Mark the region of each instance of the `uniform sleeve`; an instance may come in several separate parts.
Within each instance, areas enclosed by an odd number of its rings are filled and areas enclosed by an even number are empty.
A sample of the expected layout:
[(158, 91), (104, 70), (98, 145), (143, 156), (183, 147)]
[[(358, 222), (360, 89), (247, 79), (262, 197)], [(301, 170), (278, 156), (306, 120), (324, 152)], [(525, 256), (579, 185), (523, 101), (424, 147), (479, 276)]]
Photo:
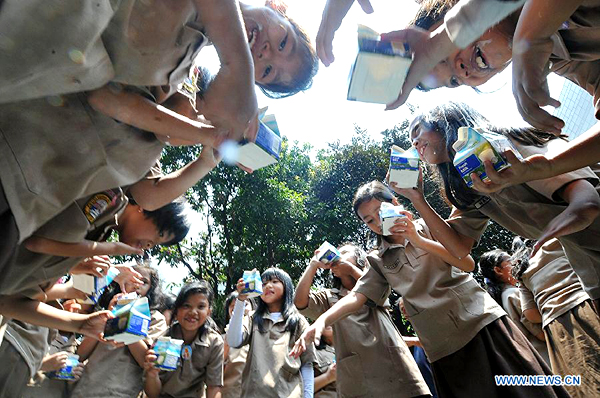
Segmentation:
[(243, 345), (244, 325), (244, 317), (245, 301), (238, 300), (236, 299), (233, 312), (230, 321), (229, 325), (227, 325), (226, 337), (229, 345), (234, 348), (238, 348)]
[(473, 208), (474, 209), (461, 210), (453, 207), (452, 211), (448, 220), (445, 221), (457, 232), (463, 235), (473, 239), (478, 243), (486, 229), (489, 221), (489, 218), (477, 209)]
[[(519, 322), (531, 333), (536, 336), (542, 332), (541, 324), (535, 324), (526, 319), (523, 313), (521, 301), (519, 290), (517, 295), (512, 294), (508, 296), (505, 301), (503, 295), (503, 306), (505, 310), (511, 319), (515, 322)], [(534, 304), (535, 307), (535, 301)]]
[(522, 312), (523, 312), (530, 309), (537, 309), (537, 305), (534, 298), (533, 294), (527, 287), (522, 284), (521, 284), (519, 288), (520, 299), (521, 303), (521, 308)]
[(382, 260), (376, 255), (371, 254), (367, 257), (369, 264), (369, 266), (366, 272), (357, 282), (353, 290), (354, 292), (362, 294), (379, 306), (383, 306), (387, 299), (390, 293), (390, 286), (386, 279), (380, 271), (380, 264)]
[(600, 61), (598, 60), (591, 61), (559, 60), (553, 63), (552, 71), (572, 81), (587, 91), (591, 95), (593, 96), (593, 102), (595, 110), (595, 115), (596, 119), (600, 119)]
[(224, 344), (223, 340), (221, 336), (217, 334), (214, 339), (211, 347), (211, 351), (209, 360), (207, 365), (206, 374), (206, 380), (205, 382), (207, 386), (223, 386), (223, 372), (224, 350)]
[[(317, 362), (316, 351), (314, 343), (310, 343), (307, 347), (306, 351), (300, 355), (300, 360), (302, 365), (309, 364), (312, 370), (313, 364)], [(307, 320), (301, 315), (300, 326), (296, 334), (294, 341), (295, 342), (308, 327), (309, 325)]]
[(458, 47), (463, 49), (483, 35), (487, 30), (523, 6), (525, 0), (466, 0), (462, 0), (445, 15), (445, 28), (451, 41)]
[(311, 291), (309, 293), (309, 301), (308, 306), (300, 311), (301, 314), (315, 321), (319, 316), (325, 312), (330, 308), (328, 299), (330, 295), (329, 290), (321, 290), (317, 292)]
[(151, 315), (151, 322), (149, 326), (148, 339), (152, 339), (152, 343), (165, 334), (168, 329), (164, 315), (158, 311), (153, 311)]

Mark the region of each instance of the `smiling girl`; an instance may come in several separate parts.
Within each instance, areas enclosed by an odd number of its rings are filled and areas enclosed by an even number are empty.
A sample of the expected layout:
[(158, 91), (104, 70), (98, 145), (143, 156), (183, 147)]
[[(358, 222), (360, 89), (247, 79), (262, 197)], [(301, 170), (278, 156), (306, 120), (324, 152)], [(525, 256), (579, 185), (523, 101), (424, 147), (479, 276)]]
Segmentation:
[(249, 343), (250, 347), (245, 368), (242, 377), (242, 397), (313, 398), (315, 352), (314, 345), (310, 344), (307, 351), (299, 358), (292, 358), (289, 354), (295, 341), (308, 327), (306, 319), (299, 314), (293, 303), (294, 289), (290, 276), (284, 271), (278, 268), (270, 268), (262, 273), (263, 293), (260, 297), (256, 311), (248, 318), (246, 324), (243, 324), (244, 302), (247, 298), (242, 292), (244, 285), (243, 279), (238, 280), (237, 289), (239, 294), (227, 333), (227, 341), (231, 347), (240, 347)]
[(174, 313), (176, 322), (171, 326), (165, 335), (175, 339), (180, 339), (184, 341), (181, 363), (175, 371), (160, 371), (153, 366), (157, 358), (152, 348), (147, 351), (145, 362), (146, 376), (144, 390), (149, 398), (154, 398), (166, 396), (174, 398), (195, 398), (202, 396), (206, 386), (206, 398), (220, 397), (220, 389), (223, 384), (223, 341), (211, 317), (214, 295), (212, 288), (205, 280), (183, 285), (175, 303)]

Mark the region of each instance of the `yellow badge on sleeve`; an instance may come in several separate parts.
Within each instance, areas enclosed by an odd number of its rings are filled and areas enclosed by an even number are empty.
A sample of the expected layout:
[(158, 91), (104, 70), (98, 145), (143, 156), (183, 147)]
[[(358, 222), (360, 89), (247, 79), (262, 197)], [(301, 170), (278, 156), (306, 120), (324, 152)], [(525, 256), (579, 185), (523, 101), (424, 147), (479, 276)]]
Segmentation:
[(111, 197), (106, 193), (98, 193), (91, 198), (84, 206), (84, 213), (89, 222), (92, 223), (108, 208), (112, 205), (116, 198), (116, 196)]

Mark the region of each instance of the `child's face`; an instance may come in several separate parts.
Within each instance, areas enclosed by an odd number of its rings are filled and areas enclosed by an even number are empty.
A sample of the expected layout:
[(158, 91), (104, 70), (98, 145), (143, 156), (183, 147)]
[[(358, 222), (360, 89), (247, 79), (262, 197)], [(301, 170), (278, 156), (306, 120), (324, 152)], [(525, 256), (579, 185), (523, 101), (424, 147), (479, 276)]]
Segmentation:
[(422, 124), (417, 123), (410, 126), (410, 137), (412, 144), (416, 149), (419, 154), (420, 159), (429, 164), (438, 164), (451, 161), (450, 160), (446, 147), (446, 143), (441, 134), (422, 125)]
[(365, 202), (364, 202), (358, 207), (357, 212), (362, 221), (374, 232), (379, 235), (382, 235), (382, 228), (381, 221), (379, 216), (379, 212), (380, 208), (382, 202), (374, 198), (370, 200)]
[(457, 50), (446, 59), (438, 64), (434, 69), (421, 83), (424, 88), (453, 87), (464, 85), (475, 87), (483, 84), (506, 68), (512, 59), (511, 39), (499, 29), (495, 28), (489, 30), (476, 41), (463, 50)]
[[(231, 317), (233, 313), (235, 306), (236, 300), (232, 300), (232, 301), (230, 304), (228, 309), (229, 317)], [(251, 310), (251, 305), (249, 301), (247, 299), (245, 302), (245, 306), (244, 313), (245, 315), (249, 313)]]
[(248, 7), (243, 9), (243, 17), (254, 63), (256, 83), (264, 85), (290, 83), (300, 70), (302, 66), (302, 55), (299, 49), (299, 38), (289, 21), (268, 7)]
[(177, 311), (176, 318), (183, 330), (192, 331), (196, 331), (203, 325), (211, 314), (211, 309), (207, 297), (203, 294), (198, 293), (189, 296), (182, 306)]
[(513, 267), (512, 263), (508, 257), (502, 262), (500, 266), (495, 267), (494, 270), (499, 279), (503, 282), (512, 285), (516, 285), (517, 281), (512, 275), (512, 271)]
[(128, 205), (133, 206), (129, 212), (126, 222), (122, 223), (121, 229), (119, 231), (119, 240), (129, 245), (146, 250), (158, 245), (166, 243), (173, 239), (173, 234), (160, 233), (156, 225), (152, 219), (148, 218), (144, 215), (143, 211), (138, 205)]
[(143, 285), (136, 286), (132, 283), (128, 282), (125, 283), (125, 287), (127, 292), (131, 292), (135, 291), (139, 296), (145, 296), (148, 292), (151, 286), (151, 276), (148, 270), (142, 268), (142, 269), (137, 270), (142, 276), (141, 280), (143, 281)]
[(274, 278), (268, 281), (263, 280), (263, 294), (260, 296), (265, 304), (269, 304), (279, 302), (283, 300), (284, 293), (285, 289), (284, 284), (279, 280)]

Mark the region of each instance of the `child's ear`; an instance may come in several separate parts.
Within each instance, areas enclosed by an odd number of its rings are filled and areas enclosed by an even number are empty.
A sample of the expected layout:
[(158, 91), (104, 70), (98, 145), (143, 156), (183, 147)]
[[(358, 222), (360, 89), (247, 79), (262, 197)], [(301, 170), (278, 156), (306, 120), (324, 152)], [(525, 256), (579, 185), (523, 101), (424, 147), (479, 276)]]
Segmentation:
[(503, 275), (502, 274), (502, 268), (501, 268), (497, 266), (495, 266), (494, 269), (494, 273), (499, 276)]

